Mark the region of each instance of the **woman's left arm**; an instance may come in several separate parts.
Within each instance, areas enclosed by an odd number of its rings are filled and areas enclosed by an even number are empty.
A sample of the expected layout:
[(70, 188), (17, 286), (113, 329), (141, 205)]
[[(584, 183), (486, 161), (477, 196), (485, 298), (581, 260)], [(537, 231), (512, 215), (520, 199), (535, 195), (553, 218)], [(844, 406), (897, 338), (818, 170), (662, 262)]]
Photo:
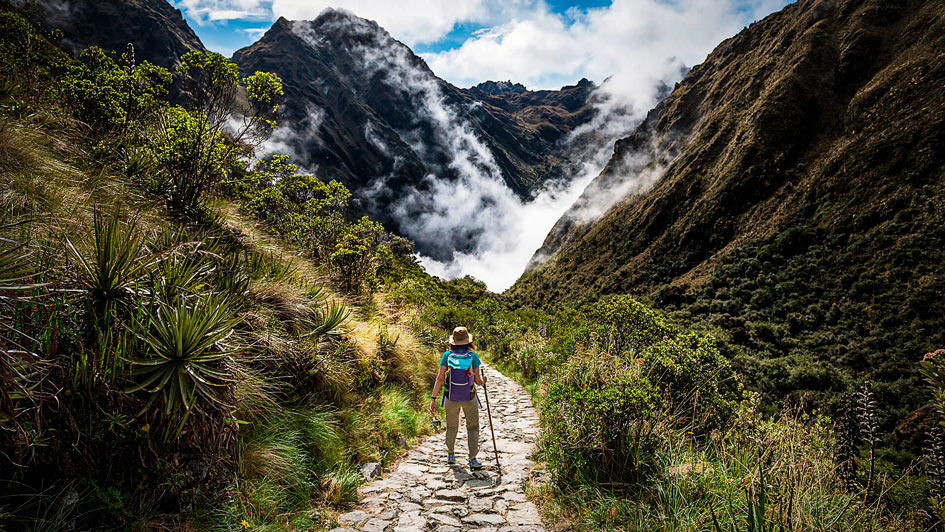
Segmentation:
[(481, 375), (480, 367), (475, 367), (477, 368), (473, 368), (473, 373), (476, 384), (484, 386), (486, 381), (485, 377)]

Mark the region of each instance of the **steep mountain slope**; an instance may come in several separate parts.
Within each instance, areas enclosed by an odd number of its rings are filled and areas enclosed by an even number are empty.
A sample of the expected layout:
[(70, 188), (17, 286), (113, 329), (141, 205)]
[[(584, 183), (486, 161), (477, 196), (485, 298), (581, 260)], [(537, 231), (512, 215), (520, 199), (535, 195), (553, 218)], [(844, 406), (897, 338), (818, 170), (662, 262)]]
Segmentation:
[(777, 396), (818, 397), (846, 388), (853, 379), (874, 379), (886, 408), (898, 415), (925, 400), (915, 386), (917, 358), (945, 341), (942, 300), (945, 296), (945, 32), (945, 3), (933, 0), (803, 0), (753, 25), (719, 45), (630, 136), (617, 142), (611, 162), (548, 236), (531, 269), (508, 293), (518, 302), (536, 305), (587, 299), (610, 293), (634, 293), (683, 319), (714, 331), (748, 374), (751, 385)]
[[(245, 73), (260, 70), (275, 72), (283, 79), (285, 89), (284, 128), (276, 133), (272, 149), (292, 152), (300, 163), (323, 178), (336, 178), (351, 189), (360, 208), (400, 233), (405, 220), (434, 207), (422, 199), (423, 191), (439, 183), (462, 180), (503, 184), (524, 199), (547, 180), (565, 176), (565, 148), (559, 141), (569, 132), (592, 117), (593, 109), (587, 102), (594, 86), (586, 81), (559, 91), (527, 91), (509, 84), (489, 83), (463, 91), (436, 77), (421, 59), (375, 23), (346, 12), (328, 9), (313, 21), (278, 20), (258, 42), (235, 53), (234, 60)], [(418, 240), (418, 246), (428, 255), (447, 259), (456, 245)], [(410, 191), (420, 199), (394, 207), (394, 201)], [(459, 191), (457, 206), (466, 200)]]
[(182, 55), (191, 50), (205, 51), (204, 45), (183, 18), (181, 12), (165, 0), (39, 0), (38, 4), (45, 12), (45, 22), (51, 27), (63, 31), (63, 42), (76, 53), (89, 46), (96, 45), (104, 49), (123, 52), (129, 42), (133, 44), (137, 61), (144, 60), (171, 69)]

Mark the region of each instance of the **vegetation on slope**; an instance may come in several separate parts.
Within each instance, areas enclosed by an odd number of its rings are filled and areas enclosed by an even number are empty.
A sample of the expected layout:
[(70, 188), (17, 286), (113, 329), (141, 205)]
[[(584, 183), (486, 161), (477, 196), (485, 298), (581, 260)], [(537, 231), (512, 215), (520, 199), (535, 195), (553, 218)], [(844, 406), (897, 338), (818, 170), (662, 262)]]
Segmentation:
[[(871, 380), (882, 405), (882, 425), (888, 432), (924, 403), (915, 360), (945, 342), (943, 319), (945, 240), (945, 159), (945, 99), (940, 88), (945, 78), (945, 14), (941, 2), (920, 1), (843, 0), (835, 2), (799, 1), (720, 44), (629, 137), (618, 142), (613, 160), (588, 191), (607, 191), (650, 171), (661, 176), (650, 191), (628, 195), (599, 218), (564, 217), (541, 250), (550, 260), (524, 276), (510, 292), (519, 304), (540, 305), (592, 301), (607, 294), (632, 294), (698, 330), (712, 333), (746, 379), (746, 387), (762, 393), (766, 405), (786, 398), (794, 404), (837, 410), (842, 395)], [(574, 208), (595, 207), (588, 196)]]
[[(276, 196), (271, 174), (261, 175), (263, 166), (285, 164), (279, 157), (252, 170), (244, 163), (253, 143), (273, 127), (280, 82), (266, 72), (239, 77), (235, 67), (217, 54), (188, 53), (174, 74), (145, 62), (135, 63), (132, 49), (118, 58), (89, 47), (76, 62), (55, 47), (43, 30), (8, 7), (0, 12), (0, 114), (0, 322), (0, 449), (4, 464), (0, 487), (0, 527), (14, 529), (259, 529), (306, 530), (331, 523), (332, 509), (352, 503), (361, 480), (357, 464), (396, 457), (402, 442), (427, 431), (416, 408), (435, 368), (433, 351), (377, 309), (385, 304), (374, 280), (390, 237), (374, 222), (344, 220), (344, 204), (330, 202), (315, 209), (321, 182), (295, 173), (291, 199), (309, 210), (292, 212), (299, 224), (285, 240), (266, 235), (283, 231), (272, 210), (254, 221), (255, 206)], [(188, 94), (187, 107), (172, 106), (163, 99), (173, 75)], [(363, 228), (374, 230), (370, 248), (360, 245)], [(241, 127), (228, 129), (237, 108)], [(288, 192), (288, 178), (277, 189)]]

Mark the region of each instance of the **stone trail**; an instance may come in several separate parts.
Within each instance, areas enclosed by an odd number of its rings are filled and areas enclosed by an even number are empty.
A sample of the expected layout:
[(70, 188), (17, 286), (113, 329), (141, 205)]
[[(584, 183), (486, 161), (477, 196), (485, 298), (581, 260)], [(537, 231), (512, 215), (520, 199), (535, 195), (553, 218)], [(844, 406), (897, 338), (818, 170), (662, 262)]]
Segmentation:
[[(446, 465), (445, 429), (427, 439), (408, 451), (395, 470), (365, 485), (360, 490), (363, 498), (357, 508), (340, 516), (341, 528), (335, 528), (331, 532), (402, 532), (425, 531), (448, 532), (468, 531), (491, 532), (544, 532), (537, 507), (526, 499), (523, 486), (534, 463), (529, 458), (538, 434), (538, 416), (527, 393), (517, 384), (497, 371), (486, 367), (486, 373), (497, 447), (502, 468), (502, 477), (497, 474), (484, 394), (479, 390), (483, 407), (480, 414), (480, 449), (478, 457), (485, 465), (484, 471), (471, 472), (468, 467), (465, 423), (462, 419), (456, 445), (457, 465)], [(438, 414), (444, 428), (442, 407)]]

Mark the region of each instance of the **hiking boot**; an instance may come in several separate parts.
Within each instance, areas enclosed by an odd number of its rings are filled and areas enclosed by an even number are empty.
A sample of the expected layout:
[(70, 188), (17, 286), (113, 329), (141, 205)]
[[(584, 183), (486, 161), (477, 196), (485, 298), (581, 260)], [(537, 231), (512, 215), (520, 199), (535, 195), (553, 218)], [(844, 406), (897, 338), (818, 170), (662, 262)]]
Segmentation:
[(471, 470), (475, 471), (480, 470), (483, 468), (483, 464), (478, 460), (474, 458), (473, 458), (469, 460), (469, 466)]
[(455, 454), (451, 453), (449, 453), (447, 457), (447, 464), (455, 464), (456, 462)]

